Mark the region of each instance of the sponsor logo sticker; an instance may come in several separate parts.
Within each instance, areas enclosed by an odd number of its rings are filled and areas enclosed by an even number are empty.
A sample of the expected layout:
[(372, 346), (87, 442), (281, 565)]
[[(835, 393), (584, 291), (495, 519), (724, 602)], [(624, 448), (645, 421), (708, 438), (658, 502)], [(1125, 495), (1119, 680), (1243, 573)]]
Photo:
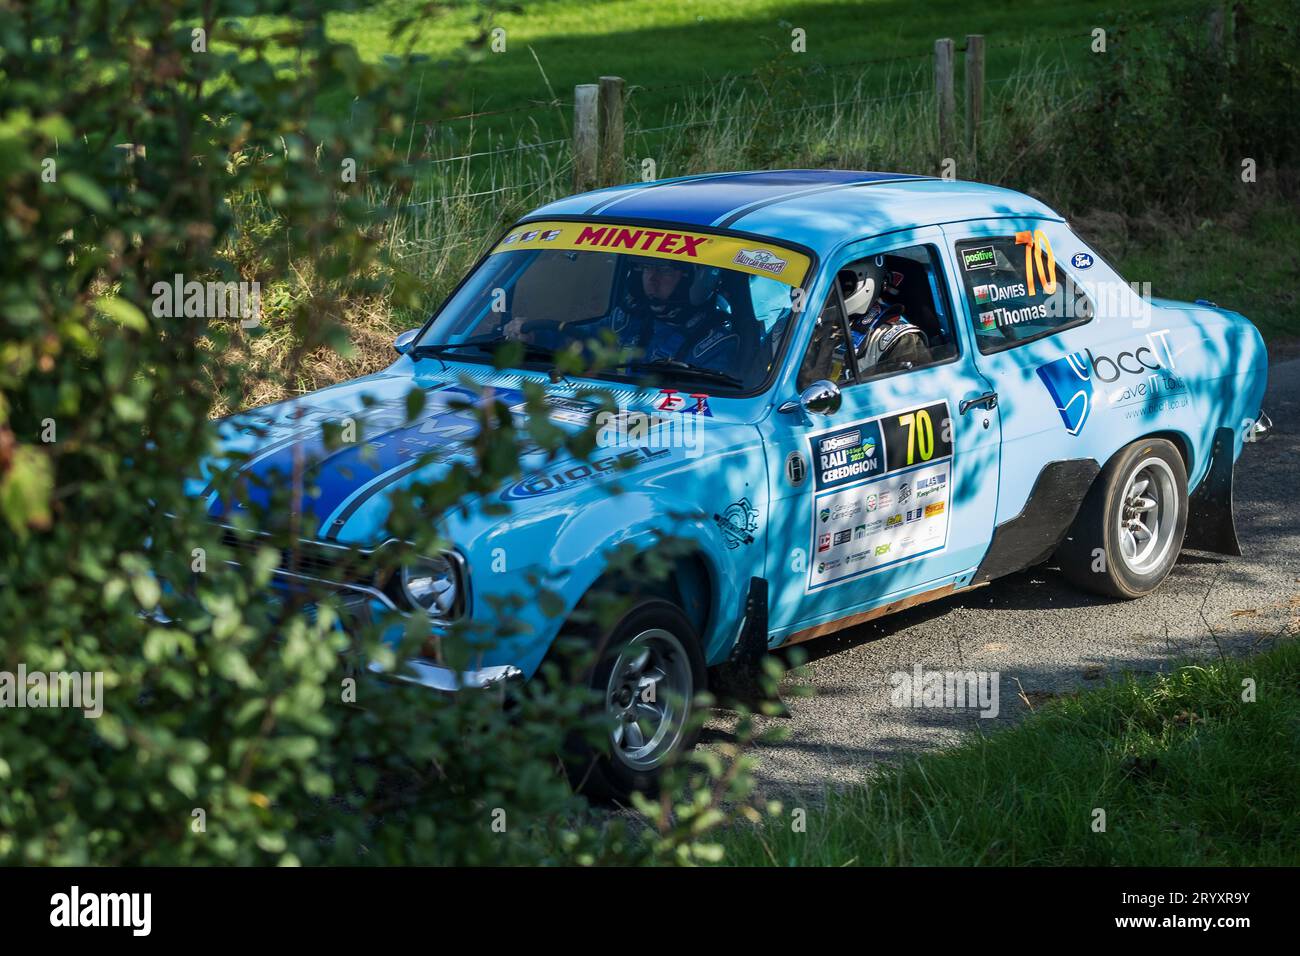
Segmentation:
[[(1166, 380), (1165, 387), (1170, 391), (1181, 391), (1186, 387), (1173, 373), (1175, 365), (1173, 352), (1168, 341), (1169, 329), (1163, 329), (1148, 334), (1143, 344), (1110, 355), (1093, 353), (1091, 349), (1072, 353), (1037, 367), (1036, 372), (1052, 398), (1069, 435), (1078, 435), (1086, 424), (1095, 403), (1094, 382), (1111, 385), (1128, 376), (1125, 381), (1131, 384), (1137, 378), (1152, 381)], [(1124, 389), (1117, 387), (1116, 391), (1122, 400)], [(1110, 401), (1117, 401), (1113, 394)]]
[(785, 468), (787, 477), (791, 484), (797, 487), (803, 484), (806, 477), (806, 463), (802, 455), (796, 451), (791, 451), (786, 459)]
[(754, 541), (754, 534), (757, 530), (757, 511), (747, 498), (742, 498), (727, 507), (721, 514), (714, 514), (713, 519), (723, 533), (728, 549), (734, 550), (743, 544), (748, 545)]
[(995, 264), (995, 255), (993, 245), (974, 248), (962, 249), (961, 254), (964, 271), (974, 271), (980, 269), (993, 268)]
[(786, 267), (788, 262), (768, 250), (761, 249), (755, 250), (741, 249), (732, 260), (737, 264), (775, 274), (780, 274)]

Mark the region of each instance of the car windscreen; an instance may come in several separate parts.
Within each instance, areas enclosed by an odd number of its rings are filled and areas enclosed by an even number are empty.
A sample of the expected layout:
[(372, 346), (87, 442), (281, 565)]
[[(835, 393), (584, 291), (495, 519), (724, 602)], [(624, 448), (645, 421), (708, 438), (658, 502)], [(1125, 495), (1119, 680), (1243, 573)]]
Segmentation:
[(612, 223), (543, 222), (526, 224), (509, 232), (441, 309), (412, 352), (486, 362), (504, 343), (520, 343), (523, 365), (552, 363), (564, 351), (577, 358), (585, 375), (616, 380), (643, 380), (724, 394), (755, 392), (766, 380), (803, 297), (800, 288), (811, 262), (806, 254), (764, 240)]

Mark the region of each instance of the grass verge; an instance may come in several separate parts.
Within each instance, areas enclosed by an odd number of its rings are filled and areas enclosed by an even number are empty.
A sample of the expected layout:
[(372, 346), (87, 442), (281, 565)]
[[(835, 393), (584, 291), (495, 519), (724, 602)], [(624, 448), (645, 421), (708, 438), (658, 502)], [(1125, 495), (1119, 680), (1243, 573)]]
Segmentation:
[[(927, 755), (876, 773), (865, 785), (828, 794), (824, 807), (808, 809), (806, 832), (794, 832), (789, 822), (762, 828), (736, 827), (721, 838), (729, 865), (1298, 865), (1300, 852), (1300, 643), (1289, 641), (1251, 658), (1182, 666), (1168, 675), (1129, 679), (1052, 702), (1014, 728), (977, 738), (954, 750)], [(1105, 832), (1094, 830), (1098, 809), (1105, 812)], [(1247, 681), (1253, 681), (1255, 701), (1243, 700)]]
[(1121, 230), (1118, 237), (1102, 240), (1114, 249), (1116, 266), (1129, 281), (1150, 281), (1155, 295), (1188, 301), (1204, 297), (1246, 315), (1260, 330), (1275, 361), (1300, 356), (1300, 290), (1296, 285), (1300, 272), (1300, 216), (1294, 201), (1275, 194), (1269, 201), (1242, 203), (1237, 214), (1178, 225), (1169, 223), (1158, 229)]

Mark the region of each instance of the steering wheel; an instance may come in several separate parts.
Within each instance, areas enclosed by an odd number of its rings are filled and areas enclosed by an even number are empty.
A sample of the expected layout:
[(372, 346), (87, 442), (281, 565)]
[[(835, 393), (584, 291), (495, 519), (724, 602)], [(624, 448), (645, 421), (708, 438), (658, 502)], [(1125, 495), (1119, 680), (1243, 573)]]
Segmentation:
[(542, 329), (561, 330), (567, 327), (587, 325), (601, 320), (606, 317), (602, 315), (575, 320), (563, 320), (558, 322), (544, 319), (523, 319), (518, 326), (518, 331), (522, 334)]

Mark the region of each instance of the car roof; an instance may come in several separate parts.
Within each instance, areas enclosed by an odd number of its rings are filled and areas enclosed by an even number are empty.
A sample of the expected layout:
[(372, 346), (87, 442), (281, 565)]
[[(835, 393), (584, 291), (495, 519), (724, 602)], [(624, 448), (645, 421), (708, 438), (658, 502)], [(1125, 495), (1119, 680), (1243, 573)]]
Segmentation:
[(1012, 190), (985, 184), (901, 173), (798, 169), (790, 170), (715, 173), (608, 188), (567, 197), (541, 207), (525, 217), (529, 220), (568, 217), (616, 222), (645, 220), (699, 227), (723, 228), (800, 243), (823, 255), (846, 241), (906, 228), (1002, 216), (1063, 220), (1058, 214), (1034, 198)]

